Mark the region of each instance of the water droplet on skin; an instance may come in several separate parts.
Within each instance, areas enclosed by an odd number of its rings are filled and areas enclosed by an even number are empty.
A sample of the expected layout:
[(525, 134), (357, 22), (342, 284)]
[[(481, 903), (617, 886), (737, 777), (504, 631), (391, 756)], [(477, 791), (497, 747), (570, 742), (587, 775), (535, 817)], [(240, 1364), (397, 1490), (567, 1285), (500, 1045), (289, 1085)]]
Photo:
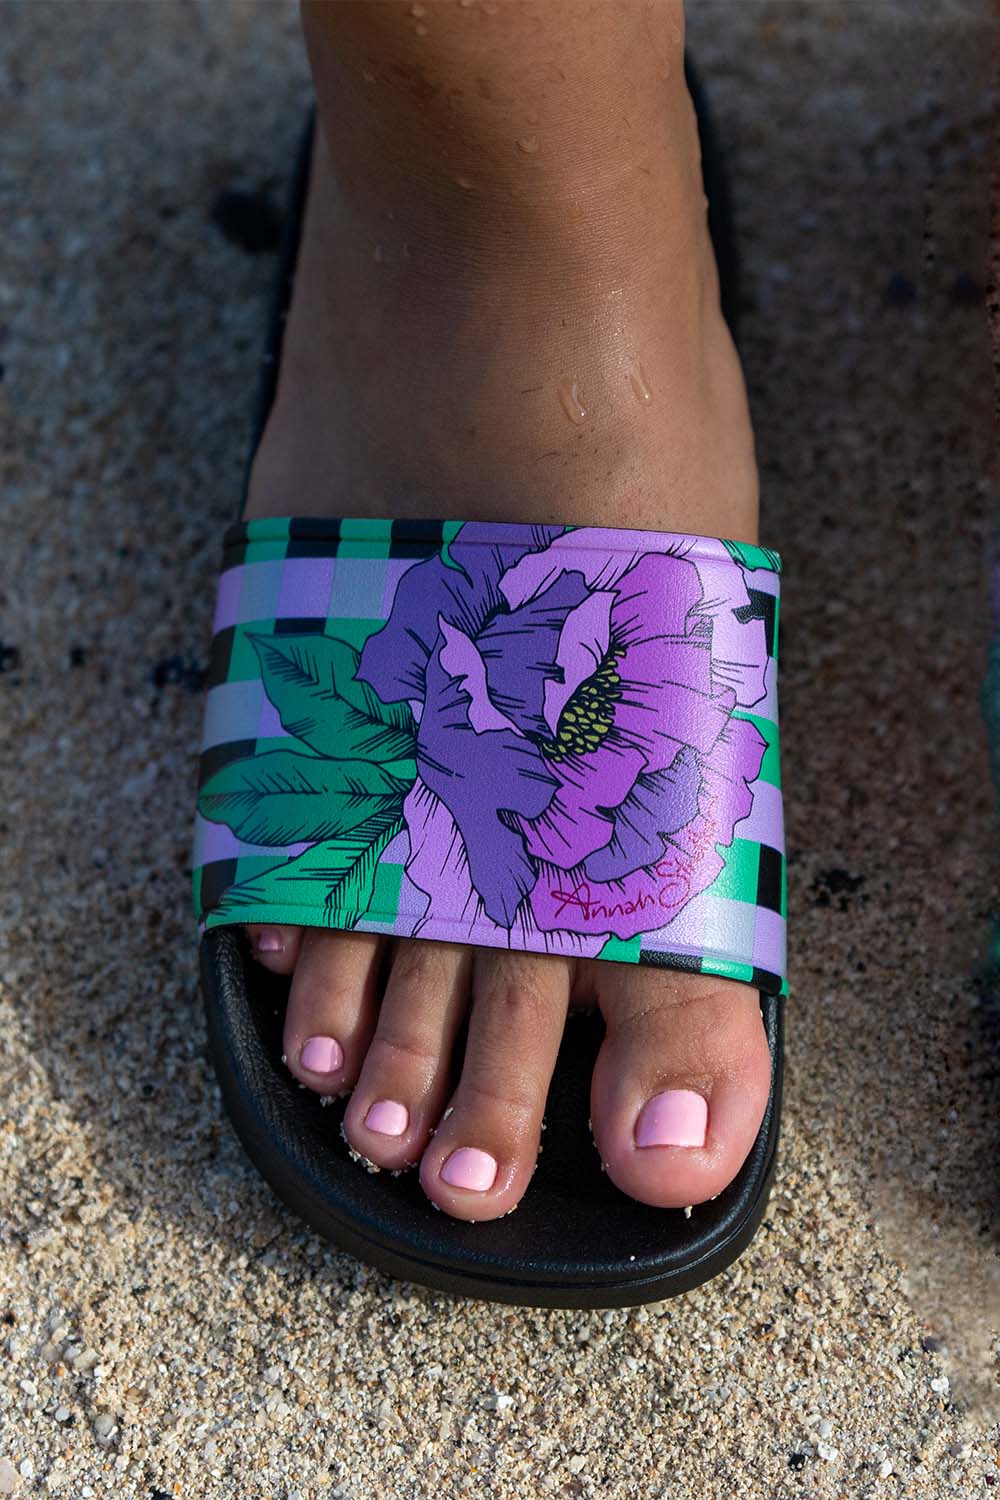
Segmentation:
[(474, 185), (472, 181), (466, 177), (460, 176), (455, 179), (457, 185), (464, 191), (473, 191)]
[(427, 12), (426, 7), (420, 3), (416, 3), (411, 6), (410, 13), (414, 18), (420, 19), (426, 16)]
[(408, 242), (404, 242), (402, 249), (403, 256), (408, 259), (411, 258), (412, 252)]
[(370, 70), (366, 69), (362, 71), (362, 75), (364, 82), (370, 85), (375, 84), (376, 80), (375, 75)]
[(494, 3), (486, 3), (483, 8), (485, 14), (489, 16), (493, 16), (497, 14), (499, 10), (499, 6)]
[(459, 0), (460, 8), (467, 9), (472, 8), (476, 0)]
[(629, 361), (627, 368), (628, 379), (634, 397), (642, 404), (648, 404), (652, 398), (652, 393), (645, 372), (641, 363), (636, 357)]
[(560, 402), (567, 418), (575, 425), (580, 425), (586, 420), (587, 410), (580, 398), (577, 380), (566, 377), (558, 384), (558, 393)]
[(423, 23), (418, 23), (414, 28), (415, 34), (419, 37), (424, 37), (428, 35), (429, 28)]
[(384, 248), (381, 244), (377, 244), (374, 251), (374, 259), (377, 265), (381, 265), (385, 263), (385, 255)]
[(518, 138), (517, 143), (518, 150), (527, 155), (532, 155), (537, 153), (539, 149), (539, 142), (537, 137), (533, 136)]

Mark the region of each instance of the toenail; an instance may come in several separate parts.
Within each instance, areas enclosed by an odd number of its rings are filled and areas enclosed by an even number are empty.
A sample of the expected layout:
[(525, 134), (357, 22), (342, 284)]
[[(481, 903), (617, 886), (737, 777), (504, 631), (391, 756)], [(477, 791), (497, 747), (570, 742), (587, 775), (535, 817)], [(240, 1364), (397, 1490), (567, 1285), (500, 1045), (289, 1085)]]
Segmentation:
[(406, 1106), (394, 1100), (382, 1099), (372, 1104), (365, 1118), (364, 1124), (370, 1130), (392, 1136), (402, 1135), (407, 1128), (409, 1116)]
[(647, 1102), (640, 1114), (636, 1125), (635, 1138), (637, 1147), (666, 1146), (703, 1147), (706, 1139), (708, 1111), (707, 1101), (700, 1094), (689, 1090), (669, 1090), (656, 1095)]
[(440, 1171), (441, 1179), (450, 1185), (476, 1191), (487, 1191), (493, 1184), (497, 1171), (497, 1162), (490, 1154), (477, 1148), (462, 1147), (450, 1154)]
[(334, 1073), (343, 1063), (343, 1052), (339, 1044), (334, 1038), (326, 1036), (315, 1036), (308, 1039), (301, 1050), (300, 1057), (301, 1065), (310, 1071), (321, 1073)]
[(253, 940), (254, 951), (258, 953), (281, 953), (285, 946), (279, 934), (273, 931), (267, 930), (256, 934)]

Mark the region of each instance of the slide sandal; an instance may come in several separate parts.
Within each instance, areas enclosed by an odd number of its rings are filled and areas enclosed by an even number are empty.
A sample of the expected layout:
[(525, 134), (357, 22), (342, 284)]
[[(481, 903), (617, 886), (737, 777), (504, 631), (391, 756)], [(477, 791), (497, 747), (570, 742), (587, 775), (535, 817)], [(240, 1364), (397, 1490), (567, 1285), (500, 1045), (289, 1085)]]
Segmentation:
[[(755, 1233), (770, 1192), (779, 1130), (785, 993), (785, 889), (776, 689), (779, 558), (767, 549), (705, 537), (626, 529), (444, 521), (324, 520), (292, 517), (236, 522), (226, 533), (210, 659), (192, 876), (209, 1040), (224, 1101), (245, 1149), (279, 1196), (322, 1236), (387, 1273), (435, 1289), (526, 1306), (605, 1308), (660, 1300), (702, 1283), (736, 1259)], [(770, 1100), (756, 1141), (735, 1180), (713, 1200), (688, 1210), (654, 1208), (627, 1197), (605, 1175), (588, 1127), (591, 1071), (605, 1030), (599, 1012), (570, 1012), (547, 1099), (542, 1153), (517, 1212), (481, 1223), (459, 1221), (432, 1206), (413, 1171), (364, 1170), (339, 1131), (346, 1104), (302, 1088), (280, 1060), (288, 982), (253, 962), (244, 922), (327, 927), (658, 965), (738, 979), (757, 987), (772, 1060)], [(254, 449), (272, 402), (309, 173), (312, 121), (299, 156), (255, 424)], [(717, 163), (698, 86), (694, 90), (720, 267), (734, 268)]]

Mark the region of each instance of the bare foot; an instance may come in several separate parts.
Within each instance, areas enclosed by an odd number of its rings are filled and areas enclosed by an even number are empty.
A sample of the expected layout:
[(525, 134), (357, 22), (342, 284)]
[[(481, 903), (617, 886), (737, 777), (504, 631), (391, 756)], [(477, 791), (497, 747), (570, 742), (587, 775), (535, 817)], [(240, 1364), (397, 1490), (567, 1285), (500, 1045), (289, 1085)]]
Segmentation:
[[(323, 121), (275, 404), (253, 470), (247, 515), (361, 515), (622, 525), (757, 540), (757, 475), (742, 373), (721, 312), (701, 184), (696, 126), (684, 80), (679, 4), (580, 9), (572, 48), (547, 36), (565, 6), (551, 6), (526, 55), (513, 7), (489, 19), (464, 6), (433, 6), (421, 37), (409, 6), (306, 6), (306, 27)], [(543, 1107), (569, 1005), (599, 1005), (608, 1028), (591, 1084), (593, 1136), (613, 1182), (644, 1203), (679, 1207), (715, 1196), (734, 1178), (755, 1139), (769, 1095), (770, 1062), (756, 991), (743, 984), (659, 969), (412, 941), (394, 944), (385, 996), (376, 993), (383, 938), (311, 929), (250, 929), (259, 962), (292, 978), (284, 1036), (289, 1068), (322, 1094), (353, 1090), (344, 1121), (347, 1138), (362, 1155), (387, 1169), (417, 1162), (427, 1196), (455, 1217), (482, 1220), (508, 1213), (526, 1189), (537, 1156)], [(460, 1081), (450, 1092), (451, 1049), (466, 1013), (470, 1029)], [(465, 81), (459, 99), (448, 87), (449, 66)], [(488, 28), (501, 20), (507, 32), (490, 42)], [(419, 50), (437, 30), (435, 53)], [(602, 40), (599, 64), (588, 33)]]

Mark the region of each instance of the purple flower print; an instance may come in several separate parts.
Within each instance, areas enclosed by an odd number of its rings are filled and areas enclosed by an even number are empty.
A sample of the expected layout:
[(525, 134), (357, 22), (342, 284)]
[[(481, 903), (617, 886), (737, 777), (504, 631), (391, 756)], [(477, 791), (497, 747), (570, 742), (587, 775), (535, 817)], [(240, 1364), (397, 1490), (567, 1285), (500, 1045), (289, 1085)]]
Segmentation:
[(455, 939), (472, 924), (494, 923), (510, 946), (523, 946), (542, 932), (549, 950), (596, 955), (610, 933), (623, 938), (662, 927), (723, 868), (717, 846), (731, 844), (735, 824), (748, 815), (766, 744), (751, 722), (733, 713), (764, 698), (767, 655), (763, 622), (752, 617), (742, 567), (719, 543), (699, 546), (651, 533), (467, 523), (444, 554), (416, 564), (401, 577), (387, 624), (366, 642), (357, 675), (387, 703), (409, 701), (417, 722), (416, 781), (403, 806), (411, 845), (406, 874), (431, 897), (420, 934)]

